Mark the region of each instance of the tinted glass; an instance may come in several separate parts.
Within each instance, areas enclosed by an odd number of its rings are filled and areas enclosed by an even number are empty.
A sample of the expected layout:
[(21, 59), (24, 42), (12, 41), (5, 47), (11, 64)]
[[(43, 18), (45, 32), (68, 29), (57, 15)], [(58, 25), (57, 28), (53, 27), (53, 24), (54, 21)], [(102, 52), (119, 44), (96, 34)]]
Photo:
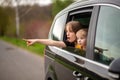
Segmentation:
[(62, 40), (62, 36), (63, 38), (62, 34), (64, 30), (65, 24), (65, 19), (66, 21), (65, 17), (66, 19), (66, 15), (62, 15), (61, 17), (57, 18), (54, 25), (53, 29), (52, 33), (53, 31), (52, 35), (54, 36), (52, 36), (54, 40)]
[(94, 59), (99, 62), (105, 64), (109, 65), (113, 59), (119, 58), (120, 56), (120, 10), (116, 8), (108, 6), (102, 6), (100, 9), (100, 11), (98, 19), (97, 28), (96, 34), (95, 49), (95, 57)]

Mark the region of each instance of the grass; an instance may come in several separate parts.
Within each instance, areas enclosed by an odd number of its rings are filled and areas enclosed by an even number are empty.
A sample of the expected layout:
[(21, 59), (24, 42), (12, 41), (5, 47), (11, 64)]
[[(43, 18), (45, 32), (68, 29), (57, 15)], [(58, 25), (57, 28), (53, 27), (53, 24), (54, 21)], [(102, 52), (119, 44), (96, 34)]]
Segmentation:
[(37, 54), (41, 56), (43, 56), (44, 52), (45, 45), (39, 44), (40, 43), (35, 43), (35, 44), (31, 46), (27, 46), (26, 43), (26, 42), (21, 39), (16, 38), (4, 37), (0, 37), (0, 39), (8, 42), (13, 44), (17, 46), (28, 50)]

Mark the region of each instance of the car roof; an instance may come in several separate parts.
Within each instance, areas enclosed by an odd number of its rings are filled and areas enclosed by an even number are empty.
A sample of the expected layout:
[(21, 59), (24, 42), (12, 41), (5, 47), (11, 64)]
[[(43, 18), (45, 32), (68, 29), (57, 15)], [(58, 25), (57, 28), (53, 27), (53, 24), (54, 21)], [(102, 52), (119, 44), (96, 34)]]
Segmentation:
[(67, 7), (58, 13), (56, 16), (57, 17), (71, 10), (75, 10), (74, 9), (79, 7), (82, 6), (90, 5), (97, 4), (110, 4), (115, 5), (120, 7), (120, 0), (77, 0), (77, 1), (71, 4)]

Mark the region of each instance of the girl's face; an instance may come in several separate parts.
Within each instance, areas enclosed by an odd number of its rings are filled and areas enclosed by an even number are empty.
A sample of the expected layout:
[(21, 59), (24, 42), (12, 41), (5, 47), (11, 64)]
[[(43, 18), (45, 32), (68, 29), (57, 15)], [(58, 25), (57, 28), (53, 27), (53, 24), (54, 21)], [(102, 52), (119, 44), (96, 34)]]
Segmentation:
[(79, 33), (78, 31), (76, 35), (77, 39), (77, 44), (81, 45), (82, 47), (86, 47), (87, 34), (87, 33), (82, 31), (82, 33), (80, 30)]
[(77, 39), (76, 38), (75, 31), (74, 33), (71, 27), (72, 26), (67, 25), (66, 28), (67, 41), (72, 42), (73, 42)]

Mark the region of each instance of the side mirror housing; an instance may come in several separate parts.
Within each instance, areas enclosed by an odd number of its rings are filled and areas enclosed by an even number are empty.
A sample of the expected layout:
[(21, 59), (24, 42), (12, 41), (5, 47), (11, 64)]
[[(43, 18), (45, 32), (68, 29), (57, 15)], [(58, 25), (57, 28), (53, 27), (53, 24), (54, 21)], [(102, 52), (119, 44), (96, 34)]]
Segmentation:
[[(109, 75), (114, 78), (120, 79), (120, 58), (113, 60), (112, 64), (111, 62), (108, 72), (109, 70)], [(111, 76), (111, 74), (112, 74), (112, 75)]]

